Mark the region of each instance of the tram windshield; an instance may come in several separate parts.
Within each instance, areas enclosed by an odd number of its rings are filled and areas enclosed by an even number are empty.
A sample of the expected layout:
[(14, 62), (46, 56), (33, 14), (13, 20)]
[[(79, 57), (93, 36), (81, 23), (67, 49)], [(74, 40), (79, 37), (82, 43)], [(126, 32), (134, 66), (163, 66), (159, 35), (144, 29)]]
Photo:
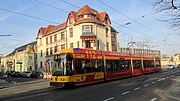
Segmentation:
[(73, 63), (72, 59), (73, 61), (72, 54), (59, 54), (61, 55), (56, 55), (54, 58), (54, 59), (58, 65), (58, 67), (53, 74), (53, 76), (57, 76), (68, 75), (73, 75), (74, 73)]

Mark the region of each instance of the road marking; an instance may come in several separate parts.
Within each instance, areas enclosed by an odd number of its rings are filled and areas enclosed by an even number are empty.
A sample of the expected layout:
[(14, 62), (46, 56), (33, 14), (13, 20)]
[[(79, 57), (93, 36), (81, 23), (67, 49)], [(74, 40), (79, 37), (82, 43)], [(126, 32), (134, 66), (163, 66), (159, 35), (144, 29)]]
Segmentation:
[(114, 97), (110, 97), (110, 98), (104, 100), (104, 101), (108, 101), (114, 99)]
[(152, 83), (153, 84), (157, 82), (154, 81), (150, 83)]
[(128, 94), (130, 91), (126, 91), (126, 92), (120, 94), (123, 95)]
[(148, 86), (150, 84), (145, 84), (144, 87)]
[(158, 98), (152, 98), (154, 99), (150, 100), (150, 101), (154, 101)]
[(44, 93), (33, 95), (26, 96), (22, 97), (16, 98), (5, 100), (6, 101), (11, 101), (18, 100), (22, 99), (29, 98), (42, 95), (46, 95), (50, 93), (51, 92), (48, 92)]
[(23, 93), (28, 91), (20, 91), (18, 92), (14, 92), (14, 94)]
[(156, 81), (161, 81), (161, 79), (160, 79)]
[(162, 78), (162, 80), (165, 80), (165, 78)]
[(141, 88), (139, 87), (138, 87), (133, 90), (137, 90)]

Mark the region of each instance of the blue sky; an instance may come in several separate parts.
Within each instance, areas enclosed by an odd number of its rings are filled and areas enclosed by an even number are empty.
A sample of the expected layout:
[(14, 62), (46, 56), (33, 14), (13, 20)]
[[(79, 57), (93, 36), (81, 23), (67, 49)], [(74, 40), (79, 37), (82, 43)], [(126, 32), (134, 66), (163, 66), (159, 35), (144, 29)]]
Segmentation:
[[(110, 17), (112, 24), (111, 24), (119, 33), (119, 38), (121, 47), (126, 47), (128, 42), (131, 41), (131, 37), (137, 44), (134, 46), (141, 48), (140, 43), (145, 42), (148, 47), (143, 48), (156, 49), (160, 50), (162, 54), (172, 55), (176, 53), (180, 53), (180, 31), (173, 31), (173, 29), (169, 27), (169, 25), (163, 22), (158, 21), (158, 19), (161, 19), (162, 15), (158, 13), (153, 9), (151, 0), (100, 0), (101, 2), (94, 0), (64, 0), (70, 3), (79, 7), (83, 7), (86, 4), (100, 12), (106, 11)], [(60, 24), (66, 21), (67, 16), (70, 11), (77, 11), (79, 8), (72, 6), (65, 3), (60, 0), (0, 0), (0, 30), (1, 28), (0, 34), (9, 34), (12, 36), (6, 37), (0, 37), (0, 54), (7, 54), (11, 52), (16, 48), (22, 45), (26, 44), (35, 40), (39, 27), (46, 27), (50, 24), (55, 25)], [(2, 10), (3, 9), (10, 10), (16, 12), (47, 20), (52, 21), (52, 22), (43, 21), (38, 19), (33, 18), (16, 14)], [(43, 4), (46, 3), (53, 6), (59, 8), (57, 9), (53, 8)], [(104, 5), (104, 3), (114, 8), (110, 8)], [(126, 26), (126, 27), (118, 25), (117, 23), (121, 24)], [(131, 24), (124, 25), (129, 22)], [(57, 23), (51, 23), (56, 21)], [(145, 17), (141, 16), (145, 15)], [(117, 11), (113, 10), (116, 9)]]

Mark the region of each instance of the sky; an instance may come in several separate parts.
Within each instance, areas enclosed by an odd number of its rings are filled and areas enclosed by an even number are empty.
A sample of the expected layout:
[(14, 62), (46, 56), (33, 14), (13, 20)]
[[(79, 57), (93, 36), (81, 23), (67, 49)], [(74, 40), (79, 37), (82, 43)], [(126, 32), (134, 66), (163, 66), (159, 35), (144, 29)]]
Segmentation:
[[(169, 24), (160, 21), (158, 20), (162, 19), (163, 14), (159, 13), (155, 13), (156, 11), (152, 5), (152, 0), (0, 0), (0, 35), (12, 35), (10, 36), (0, 36), (0, 54), (8, 54), (12, 52), (16, 48), (28, 43), (35, 41), (39, 28), (43, 27), (47, 27), (49, 25), (57, 25), (62, 23), (66, 21), (69, 11), (78, 11), (79, 7), (82, 7), (87, 4), (88, 5), (99, 12), (103, 12), (103, 11), (107, 12), (111, 20), (111, 26), (116, 29), (119, 33), (120, 47), (127, 47), (127, 44), (132, 41), (135, 42), (134, 47), (149, 49), (154, 50), (160, 50), (162, 55), (173, 55), (180, 52), (180, 30), (176, 30), (176, 31), (171, 28)], [(144, 43), (144, 45), (141, 44)]]

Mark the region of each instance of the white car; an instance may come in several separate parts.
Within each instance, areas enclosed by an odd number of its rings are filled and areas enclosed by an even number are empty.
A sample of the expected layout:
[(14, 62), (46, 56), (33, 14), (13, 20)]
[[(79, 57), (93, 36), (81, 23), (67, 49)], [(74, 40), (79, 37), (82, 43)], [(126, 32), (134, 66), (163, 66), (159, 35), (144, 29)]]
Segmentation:
[(22, 77), (31, 77), (32, 72), (30, 71), (26, 71), (28, 72), (24, 72), (22, 73)]
[(174, 69), (175, 68), (174, 65), (169, 64), (168, 66), (167, 64), (167, 69)]

